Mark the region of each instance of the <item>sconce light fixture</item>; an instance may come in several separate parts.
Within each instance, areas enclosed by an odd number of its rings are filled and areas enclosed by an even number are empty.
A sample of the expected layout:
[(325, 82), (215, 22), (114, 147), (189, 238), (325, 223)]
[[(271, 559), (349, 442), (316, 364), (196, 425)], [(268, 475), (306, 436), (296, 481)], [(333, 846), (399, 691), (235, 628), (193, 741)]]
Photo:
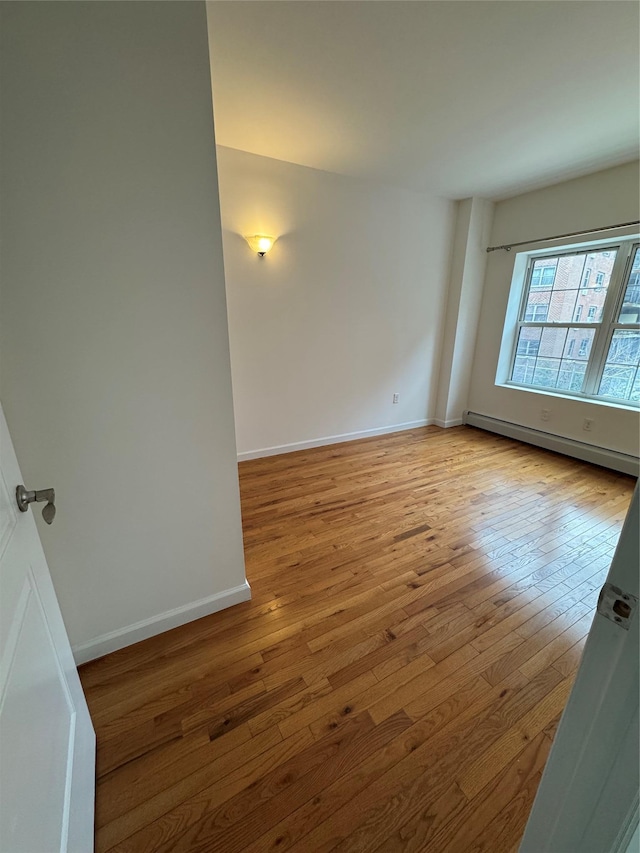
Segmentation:
[(275, 237), (264, 235), (253, 235), (249, 236), (245, 236), (245, 239), (253, 251), (258, 253), (262, 257), (272, 248), (277, 238)]

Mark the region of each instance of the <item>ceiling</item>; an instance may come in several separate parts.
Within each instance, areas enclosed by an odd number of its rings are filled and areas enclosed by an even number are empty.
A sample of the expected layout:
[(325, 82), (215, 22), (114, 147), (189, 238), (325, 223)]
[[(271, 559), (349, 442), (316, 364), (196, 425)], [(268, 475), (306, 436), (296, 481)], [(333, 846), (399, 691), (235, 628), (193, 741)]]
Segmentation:
[(218, 144), (322, 170), (374, 180), (454, 198), (476, 196), (500, 198), (638, 158), (639, 112), (639, 4), (625, 0), (488, 0), (338, 0), (216, 1), (208, 4), (216, 133)]

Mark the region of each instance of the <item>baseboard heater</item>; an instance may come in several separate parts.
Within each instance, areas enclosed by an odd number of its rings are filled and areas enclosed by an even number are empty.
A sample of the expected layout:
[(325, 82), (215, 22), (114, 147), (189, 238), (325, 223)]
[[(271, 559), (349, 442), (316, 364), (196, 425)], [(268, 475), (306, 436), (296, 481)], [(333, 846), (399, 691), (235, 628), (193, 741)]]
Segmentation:
[(637, 477), (640, 475), (640, 460), (636, 457), (623, 453), (586, 444), (572, 439), (566, 438), (469, 411), (465, 413), (464, 420), (465, 424), (502, 435), (570, 456)]

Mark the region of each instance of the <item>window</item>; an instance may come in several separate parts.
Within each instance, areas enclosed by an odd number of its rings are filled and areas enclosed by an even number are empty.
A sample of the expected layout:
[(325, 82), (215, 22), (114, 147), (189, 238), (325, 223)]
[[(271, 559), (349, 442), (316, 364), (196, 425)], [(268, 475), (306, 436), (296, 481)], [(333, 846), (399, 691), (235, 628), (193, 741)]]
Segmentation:
[(539, 347), (539, 342), (535, 340), (520, 340), (518, 347), (518, 353), (522, 355), (537, 355)]
[(635, 246), (629, 273), (622, 281), (622, 300), (614, 322), (612, 326), (610, 342), (598, 389), (598, 395), (637, 402), (640, 401), (640, 305), (638, 281), (640, 277), (640, 246)]
[(636, 257), (633, 265), (624, 297), (620, 317), (620, 322), (625, 324), (630, 323), (638, 323), (640, 316), (640, 263)]
[(549, 264), (551, 265), (535, 267), (531, 276), (531, 288), (550, 288), (553, 286), (555, 274), (555, 265)]
[(549, 307), (545, 304), (532, 304), (528, 306), (525, 316), (525, 321), (546, 321)]
[[(598, 399), (605, 398), (628, 404), (640, 403), (640, 243), (627, 239), (606, 247), (605, 252), (587, 246), (544, 257), (530, 255), (524, 281), (522, 302), (515, 330), (515, 342), (508, 382), (527, 387), (552, 390), (565, 395)], [(587, 289), (593, 267), (597, 270), (594, 280), (595, 286)]]

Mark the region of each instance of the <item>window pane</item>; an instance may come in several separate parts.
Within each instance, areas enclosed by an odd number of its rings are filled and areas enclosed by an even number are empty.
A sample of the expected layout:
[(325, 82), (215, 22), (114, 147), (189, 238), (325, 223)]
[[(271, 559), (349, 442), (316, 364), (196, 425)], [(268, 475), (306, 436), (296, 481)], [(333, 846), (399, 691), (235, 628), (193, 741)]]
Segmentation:
[(636, 372), (633, 368), (613, 365), (607, 365), (604, 370), (600, 385), (599, 396), (605, 396), (620, 399), (631, 399), (631, 393), (634, 383)]
[(597, 395), (612, 397), (624, 400), (638, 400), (638, 368), (640, 361), (640, 330), (616, 330), (613, 335)]
[(539, 355), (533, 377), (533, 384), (575, 392), (582, 390), (588, 359), (596, 330), (571, 328), (553, 328), (547, 327), (542, 330), (539, 348)]
[(580, 361), (569, 359), (562, 359), (556, 388), (573, 392), (578, 392), (582, 390), (586, 368), (586, 361)]
[(547, 356), (555, 358), (560, 358), (563, 353), (568, 332), (568, 328), (552, 328), (546, 327), (542, 332), (539, 353), (542, 356)]
[(535, 369), (536, 358), (529, 356), (516, 356), (512, 377), (512, 381), (521, 384), (531, 384)]
[(534, 327), (522, 327), (520, 331), (516, 349), (516, 356), (513, 371), (511, 377), (512, 381), (522, 384), (529, 384), (532, 382), (535, 369), (536, 358), (538, 353), (542, 329)]
[(588, 360), (591, 352), (591, 348), (594, 340), (595, 330), (579, 329), (581, 330), (575, 330), (578, 332), (577, 339), (577, 351), (575, 354), (575, 358), (583, 360)]
[(548, 304), (538, 303), (540, 304), (529, 304), (526, 310), (524, 320), (528, 322), (546, 322), (548, 315)]
[(578, 293), (574, 317), (576, 322), (600, 322), (602, 318), (602, 314), (607, 291), (599, 288), (583, 288)]
[[(572, 322), (574, 318), (578, 291), (576, 290), (553, 290), (551, 297), (548, 318), (548, 322)], [(584, 317), (582, 322), (585, 322)]]
[(567, 358), (579, 360), (587, 360), (590, 353), (596, 330), (580, 328), (568, 328), (567, 333), (564, 350), (562, 354), (563, 358)]
[[(528, 322), (569, 323), (573, 322), (596, 323), (601, 322), (603, 310), (611, 275), (618, 250), (609, 250), (604, 252), (585, 252), (536, 260), (533, 264), (524, 314), (521, 319)], [(640, 261), (638, 261), (638, 278), (640, 278)]]
[(640, 322), (640, 249), (636, 249), (619, 317), (619, 323), (623, 324)]
[(561, 256), (558, 260), (557, 269), (554, 284), (554, 290), (591, 289), (604, 288), (608, 286), (617, 251), (608, 252), (592, 252)]
[(542, 260), (536, 260), (533, 265), (530, 284), (531, 288), (546, 288), (550, 289), (553, 285), (557, 263), (557, 259), (546, 259)]
[(516, 355), (511, 380), (519, 384), (578, 392), (582, 390), (588, 360), (596, 329), (572, 328), (563, 327), (557, 328), (521, 327), (516, 349)]
[(544, 322), (547, 318), (549, 301), (551, 296), (551, 290), (531, 290), (528, 296), (525, 312), (523, 319), (528, 322), (537, 321)]
[(550, 358), (544, 358), (538, 357), (536, 364), (532, 384), (539, 386), (551, 388), (557, 387), (557, 382), (560, 363), (560, 359)]
[(538, 353), (542, 329), (534, 327), (525, 327), (521, 328), (517, 346), (517, 355), (531, 355), (536, 356)]
[(637, 366), (640, 349), (640, 330), (616, 330), (613, 335), (607, 359), (607, 364), (611, 363)]

